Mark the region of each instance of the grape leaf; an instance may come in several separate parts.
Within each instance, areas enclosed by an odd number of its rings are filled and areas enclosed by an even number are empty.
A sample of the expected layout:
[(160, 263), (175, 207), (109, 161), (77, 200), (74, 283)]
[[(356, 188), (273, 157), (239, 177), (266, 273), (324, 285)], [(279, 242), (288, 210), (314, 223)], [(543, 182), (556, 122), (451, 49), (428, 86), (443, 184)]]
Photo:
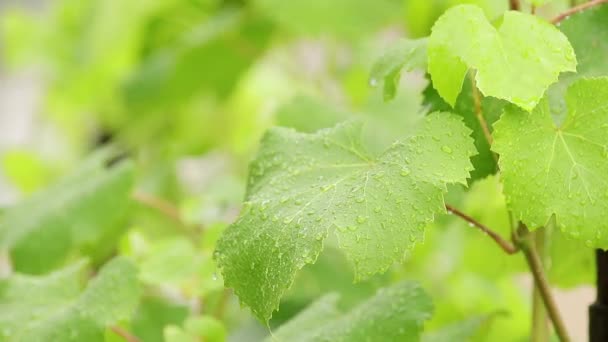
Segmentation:
[(493, 148), (500, 156), (499, 163), (508, 205), (515, 215), (532, 229), (545, 225), (552, 215), (556, 215), (557, 226), (566, 234), (582, 240), (590, 247), (608, 248), (608, 224), (604, 216), (608, 208), (608, 184), (602, 176), (608, 172), (608, 78), (578, 80), (567, 91), (568, 114), (563, 123), (556, 123), (552, 118), (547, 98), (543, 99), (531, 115), (514, 107), (507, 108), (504, 114), (495, 126), (495, 140)]
[(423, 335), (421, 341), (424, 342), (463, 342), (470, 341), (475, 337), (480, 334), (484, 327), (489, 324), (495, 318), (497, 314), (493, 314), (487, 315), (473, 317), (463, 321), (450, 324), (435, 331), (430, 332)]
[(277, 0), (254, 0), (252, 2), (256, 9), (267, 15), (288, 31), (304, 35), (325, 35), (330, 34), (342, 37), (357, 38), (380, 28), (392, 19), (398, 19), (399, 3), (388, 0), (377, 0), (372, 2), (365, 0), (335, 0), (331, 1), (321, 0), (293, 0), (289, 1)]
[(139, 291), (135, 266), (125, 258), (116, 258), (105, 265), (94, 279), (89, 283), (84, 291), (80, 292), (80, 280), (85, 263), (81, 262), (44, 276), (15, 275), (0, 282), (0, 324), (4, 339), (18, 341), (104, 341), (104, 331), (107, 326), (121, 320), (129, 319), (138, 301)]
[(227, 229), (218, 243), (216, 258), (224, 276), (226, 286), (234, 288), (241, 301), (249, 306), (258, 318), (267, 321), (278, 306), (280, 297), (292, 282), (296, 271), (317, 258), (331, 229), (338, 236), (339, 244), (355, 267), (355, 279), (359, 280), (384, 271), (423, 238), (423, 228), (438, 213), (444, 212), (443, 195), (448, 183), (465, 183), (472, 166), (469, 159), (475, 152), (470, 133), (457, 116), (447, 113), (437, 113), (427, 116), (417, 135), (397, 142), (376, 158), (367, 154), (360, 142), (361, 124), (347, 123), (312, 134), (305, 134), (282, 128), (273, 129), (263, 138), (261, 149), (251, 167), (245, 206), (239, 219)]
[(174, 303), (168, 299), (160, 298), (151, 296), (149, 297), (143, 297), (131, 321), (131, 326), (133, 333), (143, 341), (150, 342), (163, 342), (163, 328), (168, 325), (181, 325), (184, 320), (189, 316), (189, 307), (182, 303)]
[[(495, 173), (497, 169), (496, 161), (477, 115), (478, 108), (488, 125), (488, 129), (491, 133), (492, 125), (499, 118), (502, 113), (502, 108), (506, 102), (492, 97), (484, 97), (481, 93), (477, 92), (479, 99), (479, 103), (476, 103), (475, 95), (473, 85), (470, 79), (473, 75), (468, 75), (463, 84), (462, 91), (458, 96), (453, 108), (454, 113), (462, 116), (464, 122), (473, 132), (472, 137), (474, 138), (475, 144), (478, 154), (472, 157), (471, 161), (475, 168), (471, 173), (471, 182)], [(425, 89), (423, 93), (424, 98), (423, 104), (427, 106), (429, 113), (437, 111), (450, 111), (450, 106), (439, 95), (431, 82)]]
[(276, 113), (276, 119), (277, 125), (296, 129), (297, 131), (311, 133), (320, 129), (334, 126), (339, 122), (343, 121), (347, 118), (348, 113), (332, 106), (318, 99), (311, 97), (302, 95), (298, 95), (289, 102), (279, 108)]
[(595, 271), (596, 267), (594, 250), (585, 247), (584, 242), (573, 238), (563, 233), (553, 225), (550, 224), (545, 227), (545, 247), (546, 253), (545, 258), (546, 271), (548, 279), (552, 285), (564, 288), (571, 288), (585, 284), (592, 284), (595, 280)]
[(564, 33), (572, 45), (576, 54), (578, 62), (576, 73), (570, 72), (562, 74), (559, 82), (551, 86), (548, 91), (552, 111), (562, 114), (566, 112), (565, 96), (564, 95), (568, 86), (578, 79), (585, 77), (608, 76), (608, 63), (604, 62), (608, 59), (608, 41), (604, 37), (608, 36), (608, 6), (604, 5), (590, 8), (584, 11), (577, 12), (558, 24), (558, 28)]
[(330, 293), (318, 299), (311, 304), (286, 323), (280, 326), (279, 329), (272, 334), (272, 339), (268, 338), (267, 341), (269, 342), (273, 340), (280, 341), (294, 341), (304, 332), (313, 330), (327, 323), (340, 317), (341, 313), (338, 307), (338, 303), (340, 296), (336, 293)]
[(164, 328), (164, 342), (196, 342), (200, 341), (215, 342), (222, 342), (226, 341), (226, 329), (223, 323), (215, 318), (210, 316), (193, 316), (185, 320), (183, 328), (174, 325), (170, 325)]
[(311, 305), (289, 322), (279, 328), (274, 337), (281, 341), (367, 341), (371, 335), (377, 341), (418, 341), (424, 324), (432, 315), (433, 307), (431, 299), (418, 284), (410, 282), (403, 282), (381, 289), (372, 297), (345, 314), (340, 314), (336, 306), (337, 298), (335, 294), (327, 295)]
[(103, 165), (110, 158), (110, 154), (104, 151), (94, 155), (71, 174), (64, 179), (44, 190), (35, 194), (7, 210), (0, 220), (0, 246), (9, 250), (15, 269), (21, 272), (37, 274), (46, 272), (58, 265), (74, 250), (79, 250), (92, 257), (103, 256), (114, 244), (124, 227), (120, 222), (130, 202), (129, 196), (133, 181), (133, 165), (126, 161), (108, 168)]
[(438, 92), (450, 105), (454, 105), (461, 90), (464, 78), (469, 68), (477, 69), (476, 82), (483, 95), (491, 96), (509, 101), (529, 111), (534, 108), (549, 85), (557, 81), (560, 72), (576, 70), (576, 60), (574, 52), (566, 37), (553, 26), (533, 16), (514, 11), (506, 12), (499, 28), (494, 28), (487, 20), (482, 10), (474, 5), (460, 5), (452, 8), (439, 18), (433, 27), (428, 44), (428, 70)]
[(395, 97), (401, 70), (410, 71), (414, 69), (419, 69), (426, 70), (427, 58), (427, 38), (415, 40), (401, 40), (394, 43), (385, 54), (376, 61), (371, 70), (369, 80), (370, 85), (375, 86), (382, 80), (384, 81), (383, 92), (385, 101), (393, 99)]

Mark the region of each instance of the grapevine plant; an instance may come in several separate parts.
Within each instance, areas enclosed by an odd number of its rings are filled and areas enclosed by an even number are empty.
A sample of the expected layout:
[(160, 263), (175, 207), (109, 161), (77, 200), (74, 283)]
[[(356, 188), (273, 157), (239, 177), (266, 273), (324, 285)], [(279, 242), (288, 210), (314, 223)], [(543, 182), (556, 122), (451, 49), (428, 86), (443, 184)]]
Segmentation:
[[(16, 12), (2, 18), (1, 27), (6, 43), (5, 59), (14, 64), (42, 64), (49, 94), (43, 105), (62, 138), (77, 147), (65, 148), (79, 163), (49, 166), (37, 156), (19, 150), (2, 156), (2, 173), (20, 189), (24, 198), (0, 211), (0, 341), (287, 341), (522, 341), (574, 340), (553, 288), (592, 283), (594, 266), (598, 276), (598, 300), (590, 307), (590, 340), (605, 341), (608, 322), (608, 185), (603, 176), (608, 173), (608, 0), (570, 1), (549, 21), (542, 12), (552, 0), (424, 1), (311, 0), (185, 1), (61, 0), (45, 20)], [(395, 21), (396, 3), (406, 8), (410, 38), (393, 40), (367, 65), (334, 40), (368, 48), (362, 36)], [(311, 43), (302, 37), (327, 34), (323, 41), (336, 56), (328, 68), (341, 79), (339, 87), (325, 79), (310, 82), (291, 52)], [(361, 114), (285, 89), (293, 86), (319, 94), (341, 88)], [(512, 276), (530, 280), (531, 311)], [(297, 77), (282, 79), (272, 66), (283, 63), (300, 72)], [(491, 5), (499, 2), (509, 10), (489, 15)], [(266, 112), (277, 101), (284, 102), (270, 120)]]
[[(601, 178), (608, 170), (608, 77), (598, 77), (592, 72), (575, 72), (593, 68), (577, 63), (577, 52), (567, 36), (573, 25), (582, 25), (605, 8), (580, 15), (580, 19), (565, 22), (562, 30), (554, 25), (562, 22), (562, 16), (549, 23), (530, 14), (509, 10), (495, 23), (489, 22), (482, 10), (474, 5), (459, 5), (449, 9), (435, 22), (429, 37), (414, 41), (403, 41), (376, 63), (369, 82), (376, 85), (382, 78), (386, 99), (393, 97), (401, 69), (421, 68), (429, 73), (429, 112), (413, 135), (396, 141), (381, 153), (368, 153), (361, 139), (361, 123), (347, 122), (312, 133), (302, 133), (286, 128), (272, 128), (263, 138), (258, 153), (250, 167), (246, 198), (240, 217), (228, 228), (219, 241), (215, 256), (226, 283), (260, 320), (268, 321), (300, 269), (314, 262), (322, 251), (325, 240), (333, 235), (355, 270), (355, 282), (383, 272), (402, 259), (424, 238), (425, 227), (439, 215), (447, 213), (458, 215), (483, 231), (508, 254), (523, 253), (559, 340), (570, 340), (551, 294), (532, 238), (534, 232), (552, 223), (569, 238), (582, 240), (590, 248), (608, 248), (605, 224), (608, 210), (608, 186)], [(377, 340), (417, 340), (425, 320), (431, 316), (432, 308), (422, 291), (402, 282), (377, 296), (391, 304), (379, 310), (357, 308), (354, 312), (311, 330), (302, 340), (355, 341), (370, 336)], [(511, 242), (446, 202), (444, 197), (450, 184), (466, 184), (484, 163), (498, 172), (511, 220)], [(597, 60), (590, 61), (582, 55), (578, 59), (593, 64), (606, 64)], [(474, 115), (477, 122), (467, 125), (466, 115)], [(481, 155), (475, 145), (491, 149)], [(462, 108), (465, 101), (474, 108)], [(488, 122), (487, 117), (494, 117), (496, 122)]]

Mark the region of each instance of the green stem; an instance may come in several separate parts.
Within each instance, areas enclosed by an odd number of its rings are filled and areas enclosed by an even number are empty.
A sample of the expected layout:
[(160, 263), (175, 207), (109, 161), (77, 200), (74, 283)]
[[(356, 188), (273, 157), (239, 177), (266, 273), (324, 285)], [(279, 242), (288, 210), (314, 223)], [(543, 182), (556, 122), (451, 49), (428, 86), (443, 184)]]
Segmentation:
[(461, 218), (467, 222), (472, 226), (477, 228), (494, 240), (503, 251), (509, 255), (517, 253), (519, 249), (507, 240), (503, 239), (500, 235), (481, 223), (450, 205), (446, 204), (445, 207), (448, 213), (453, 214)]
[(554, 18), (550, 21), (553, 24), (557, 24), (563, 20), (576, 13), (598, 5), (604, 4), (608, 3), (608, 0), (591, 0), (591, 1), (575, 6), (560, 14)]
[[(545, 342), (549, 341), (549, 327), (547, 317), (547, 312), (546, 312), (541, 294), (537, 287), (534, 286), (532, 300), (532, 324), (531, 341), (538, 342)], [(544, 228), (541, 228), (532, 234), (539, 256), (540, 254), (541, 266), (546, 263), (544, 261), (545, 249), (545, 233)]]
[(566, 342), (571, 341), (568, 334), (554, 299), (552, 295), (550, 287), (545, 275), (540, 259), (537, 252), (535, 244), (531, 242), (528, 229), (521, 223), (513, 238), (515, 243), (522, 251), (526, 259), (528, 265), (533, 277), (535, 285), (543, 302), (548, 315), (552, 322), (556, 333), (561, 342)]

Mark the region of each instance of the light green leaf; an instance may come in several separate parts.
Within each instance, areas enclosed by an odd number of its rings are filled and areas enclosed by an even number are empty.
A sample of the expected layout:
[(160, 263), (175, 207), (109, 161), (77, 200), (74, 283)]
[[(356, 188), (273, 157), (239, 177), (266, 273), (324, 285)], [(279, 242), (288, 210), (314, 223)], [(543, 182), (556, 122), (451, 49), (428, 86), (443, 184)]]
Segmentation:
[[(595, 280), (595, 250), (586, 248), (584, 242), (573, 238), (569, 235), (564, 234), (553, 224), (548, 224), (545, 228), (544, 232), (545, 236), (545, 249), (546, 271), (548, 279), (552, 285), (564, 288), (571, 288), (585, 284), (593, 284)], [(576, 272), (571, 271), (576, 269)]]
[(566, 37), (552, 25), (528, 14), (511, 11), (506, 13), (498, 30), (491, 25), (480, 8), (470, 5), (461, 5), (452, 8), (437, 20), (432, 30), (428, 45), (428, 69), (435, 87), (439, 93), (449, 104), (454, 105), (462, 87), (464, 77), (471, 67), (477, 70), (476, 79), (478, 87), (484, 95), (491, 96), (509, 101), (529, 111), (534, 108), (549, 85), (556, 82), (560, 73), (566, 71), (575, 71), (576, 65), (575, 54)]
[(278, 0), (256, 0), (252, 2), (258, 10), (272, 18), (282, 27), (297, 34), (310, 35), (324, 35), (331, 34), (343, 37), (359, 38), (363, 35), (377, 30), (391, 21), (398, 18), (399, 8), (399, 3), (388, 0), (369, 1), (365, 0), (292, 0), (288, 1)]
[(311, 133), (323, 128), (331, 127), (348, 118), (348, 112), (336, 108), (318, 99), (308, 96), (298, 95), (289, 102), (277, 109), (276, 118), (277, 125), (296, 129), (297, 131)]
[(566, 96), (569, 111), (564, 122), (556, 123), (552, 117), (546, 97), (531, 115), (516, 108), (509, 108), (495, 126), (495, 142), (493, 148), (500, 156), (499, 162), (507, 203), (514, 214), (532, 229), (545, 225), (552, 215), (556, 215), (557, 226), (566, 234), (582, 240), (590, 247), (608, 248), (608, 222), (605, 215), (608, 210), (608, 185), (603, 176), (608, 173), (608, 78), (580, 79), (568, 89)]
[(488, 324), (497, 314), (492, 315), (487, 315), (470, 318), (466, 320), (448, 325), (438, 330), (427, 333), (422, 336), (422, 342), (464, 342), (471, 341), (474, 337), (480, 333), (484, 326)]
[[(471, 181), (481, 179), (496, 172), (497, 168), (495, 157), (491, 151), (488, 140), (485, 135), (478, 116), (478, 110), (488, 125), (488, 129), (491, 133), (492, 125), (499, 118), (502, 113), (502, 108), (507, 102), (490, 97), (484, 97), (478, 90), (473, 88), (472, 79), (473, 75), (470, 73), (464, 81), (462, 90), (453, 106), (453, 113), (463, 116), (463, 121), (473, 132), (472, 136), (475, 140), (475, 144), (478, 154), (472, 157), (471, 161), (475, 168), (471, 173)], [(428, 112), (443, 111), (450, 111), (450, 106), (439, 95), (431, 82), (424, 91), (424, 104), (428, 107)], [(479, 97), (477, 100), (475, 96)]]
[(196, 342), (200, 341), (215, 342), (222, 342), (226, 341), (226, 328), (222, 322), (210, 316), (195, 316), (187, 319), (184, 323), (184, 327), (183, 328), (172, 325), (164, 328), (164, 337), (166, 342)]
[(133, 167), (128, 161), (108, 168), (103, 165), (110, 157), (109, 153), (102, 152), (92, 157), (66, 178), (44, 190), (35, 194), (7, 210), (5, 214), (0, 220), (0, 246), (9, 250), (15, 269), (25, 273), (44, 273), (61, 264), (75, 249), (93, 257), (104, 256), (111, 249), (125, 227), (120, 222), (130, 203), (130, 193), (133, 181)]
[(525, 0), (532, 5), (536, 6), (537, 7), (542, 6), (554, 0)]
[(354, 266), (356, 281), (384, 271), (396, 261), (402, 260), (408, 250), (423, 239), (423, 227), (433, 219), (435, 214), (444, 212), (443, 194), (448, 183), (465, 183), (472, 167), (469, 159), (475, 152), (470, 133), (457, 116), (447, 113), (437, 113), (427, 116), (418, 133), (411, 137), (397, 142), (377, 157), (369, 156), (360, 143), (361, 124), (347, 123), (312, 134), (302, 134), (288, 129), (274, 128), (264, 137), (260, 151), (251, 168), (246, 202), (240, 218), (228, 228), (218, 243), (216, 258), (224, 276), (226, 286), (234, 288), (241, 301), (251, 307), (255, 315), (262, 320), (267, 320), (278, 306), (280, 297), (293, 281), (296, 271), (315, 261), (323, 247), (323, 240), (333, 231), (337, 236), (340, 246)]
[(558, 27), (566, 36), (572, 45), (576, 54), (578, 63), (576, 73), (565, 73), (560, 76), (560, 81), (549, 88), (548, 92), (552, 110), (560, 114), (565, 114), (566, 110), (565, 97), (565, 93), (569, 85), (575, 81), (583, 77), (589, 77), (608, 76), (608, 63), (605, 62), (608, 57), (608, 40), (604, 38), (608, 36), (608, 6), (598, 6), (576, 13), (559, 23)]
[(393, 99), (396, 94), (396, 90), (399, 82), (401, 70), (410, 71), (416, 69), (426, 70), (427, 58), (427, 38), (415, 40), (401, 40), (393, 44), (383, 56), (376, 61), (370, 73), (369, 82), (371, 86), (377, 86), (381, 79), (384, 83), (384, 97), (385, 101)]
[(305, 332), (317, 329), (318, 327), (338, 318), (342, 314), (338, 308), (338, 303), (340, 296), (336, 293), (330, 293), (317, 300), (304, 309), (293, 318), (286, 323), (282, 325), (272, 334), (272, 338), (268, 338), (267, 341), (294, 341)]
[[(379, 341), (418, 341), (424, 324), (432, 315), (433, 307), (431, 299), (418, 284), (409, 282), (402, 282), (387, 288), (380, 289), (376, 294), (347, 313), (340, 315), (336, 306), (337, 297), (333, 295), (327, 295), (316, 302), (278, 330), (274, 336), (277, 341), (331, 341), (335, 342), (346, 341), (366, 341), (371, 337)], [(301, 322), (302, 326), (298, 326)]]
[(140, 302), (139, 306), (134, 314), (130, 324), (133, 334), (138, 337), (141, 341), (150, 342), (163, 342), (163, 327), (170, 325), (181, 325), (188, 316), (190, 310), (185, 303), (173, 303), (172, 299), (168, 299), (153, 297), (144, 297)]
[(165, 284), (178, 284), (193, 277), (200, 266), (201, 262), (200, 257), (198, 256), (194, 247), (190, 241), (184, 238), (174, 238), (161, 241), (152, 247), (147, 256), (140, 265), (140, 279), (146, 283), (154, 285)]
[(14, 275), (8, 279), (0, 282), (0, 333), (9, 341), (103, 341), (105, 327), (130, 317), (139, 299), (139, 290), (135, 266), (125, 258), (116, 258), (104, 266), (98, 274), (88, 285), (84, 291), (80, 292), (80, 280), (86, 263), (81, 262), (45, 276)]

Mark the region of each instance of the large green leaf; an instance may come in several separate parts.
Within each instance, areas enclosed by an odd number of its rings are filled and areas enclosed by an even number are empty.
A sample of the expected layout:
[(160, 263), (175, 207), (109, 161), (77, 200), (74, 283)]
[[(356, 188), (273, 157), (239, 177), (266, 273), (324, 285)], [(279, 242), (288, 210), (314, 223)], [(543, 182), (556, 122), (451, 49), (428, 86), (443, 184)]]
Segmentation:
[(513, 107), (509, 108), (495, 126), (495, 142), (493, 149), (500, 154), (500, 166), (507, 203), (514, 214), (532, 229), (545, 225), (552, 215), (556, 216), (557, 226), (566, 234), (582, 240), (590, 247), (608, 248), (608, 222), (605, 217), (608, 207), (608, 184), (603, 177), (608, 171), (608, 78), (578, 80), (567, 91), (568, 114), (563, 123), (556, 123), (552, 118), (547, 98), (543, 100), (531, 114)]
[(361, 124), (347, 123), (312, 134), (304, 134), (281, 128), (273, 129), (264, 137), (260, 151), (251, 168), (246, 202), (240, 218), (226, 230), (218, 244), (216, 258), (224, 276), (226, 286), (234, 288), (241, 301), (251, 307), (257, 318), (267, 320), (278, 306), (280, 297), (293, 281), (296, 271), (317, 258), (330, 231), (334, 231), (349, 260), (354, 264), (357, 281), (379, 272), (383, 272), (423, 238), (423, 228), (438, 213), (444, 212), (443, 195), (448, 183), (465, 183), (472, 168), (469, 159), (475, 152), (470, 133), (457, 116), (447, 113), (438, 113), (427, 116), (418, 134), (396, 143), (376, 158), (367, 154), (360, 142)]
[(435, 23), (428, 44), (428, 70), (439, 93), (449, 104), (454, 105), (461, 90), (464, 78), (469, 68), (477, 69), (476, 79), (478, 87), (484, 95), (495, 97), (509, 101), (529, 111), (534, 108), (549, 85), (556, 82), (560, 73), (566, 71), (575, 71), (576, 65), (575, 54), (566, 37), (553, 26), (531, 15), (511, 11), (506, 13), (498, 30), (491, 25), (480, 8), (470, 5), (462, 5), (451, 8)]
[(2, 337), (9, 341), (26, 341), (30, 342), (41, 341), (104, 341), (104, 332), (106, 327), (119, 321), (129, 319), (139, 299), (139, 290), (135, 266), (125, 258), (116, 258), (105, 265), (97, 275), (81, 293), (80, 282), (85, 263), (81, 262), (45, 276), (14, 275), (0, 282), (0, 322)]
[(407, 282), (402, 282), (387, 288), (380, 289), (377, 294), (359, 305), (347, 313), (341, 314), (336, 306), (337, 295), (327, 295), (311, 305), (292, 320), (277, 330), (273, 337), (280, 341), (330, 341), (334, 342), (343, 341), (367, 341), (372, 337), (378, 341), (418, 341), (424, 324), (432, 315), (433, 307), (431, 299), (418, 284)]
[(0, 247), (10, 250), (10, 255), (16, 270), (27, 273), (43, 273), (52, 269), (63, 262), (70, 254), (77, 250), (92, 257), (105, 256), (111, 249), (125, 227), (120, 221), (130, 203), (130, 193), (133, 181), (133, 168), (131, 163), (125, 162), (108, 168), (103, 165), (109, 157), (105, 151), (92, 157), (66, 178), (44, 190), (35, 194), (7, 210), (0, 220)]

